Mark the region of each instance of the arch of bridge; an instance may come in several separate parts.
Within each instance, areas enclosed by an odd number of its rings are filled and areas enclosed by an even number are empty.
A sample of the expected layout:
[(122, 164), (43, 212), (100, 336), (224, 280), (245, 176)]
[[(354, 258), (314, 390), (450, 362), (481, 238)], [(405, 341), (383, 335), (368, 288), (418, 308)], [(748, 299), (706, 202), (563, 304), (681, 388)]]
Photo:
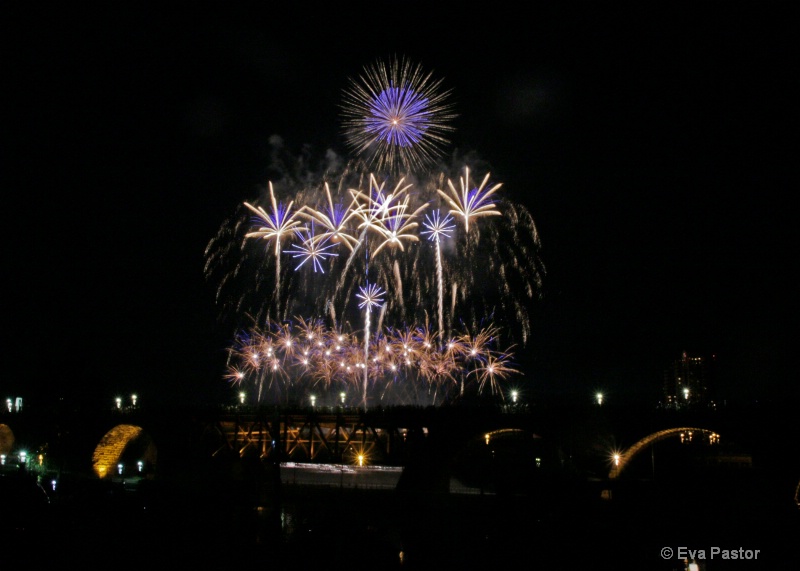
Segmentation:
[(664, 439), (682, 434), (696, 433), (701, 434), (717, 434), (713, 431), (708, 429), (692, 427), (676, 427), (655, 432), (644, 437), (619, 454), (619, 459), (612, 468), (609, 473), (609, 479), (614, 479), (618, 477), (624, 468), (631, 460), (638, 453), (649, 445)]
[(93, 470), (98, 477), (103, 478), (112, 474), (114, 469), (118, 464), (129, 447), (135, 443), (144, 442), (143, 458), (150, 464), (154, 464), (156, 457), (156, 449), (149, 437), (140, 426), (128, 424), (121, 424), (114, 427), (103, 436), (95, 448), (92, 457), (92, 464)]
[(5, 424), (0, 424), (0, 454), (6, 455), (10, 454), (13, 450), (15, 439), (13, 432), (9, 426)]

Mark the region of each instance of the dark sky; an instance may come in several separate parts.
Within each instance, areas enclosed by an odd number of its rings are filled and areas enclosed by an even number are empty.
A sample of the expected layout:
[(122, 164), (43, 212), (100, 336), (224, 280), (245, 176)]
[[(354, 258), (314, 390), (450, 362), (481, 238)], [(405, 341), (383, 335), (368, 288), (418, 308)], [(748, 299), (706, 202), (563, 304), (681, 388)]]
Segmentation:
[(224, 354), (233, 332), (218, 322), (211, 285), (203, 277), (204, 249), (222, 223), (245, 201), (257, 199), (267, 180), (271, 135), (281, 135), (288, 149), (345, 152), (338, 107), (348, 80), (377, 59), (402, 54), (434, 73), (452, 93), (458, 114), (448, 150), (473, 151), (488, 163), (508, 196), (528, 206), (538, 225), (546, 274), (541, 300), (532, 304), (534, 339), (520, 354), (527, 390), (538, 398), (588, 399), (599, 388), (613, 398), (655, 402), (665, 366), (683, 351), (718, 357), (720, 398), (739, 400), (797, 397), (796, 320), (796, 214), (797, 98), (796, 19), (778, 3), (697, 2), (586, 9), (584, 4), (534, 4), (529, 13), (441, 6), (434, 11), (369, 3), (321, 8), (198, 9), (179, 11), (125, 4), (88, 9), (13, 2), (2, 7), (3, 143), (3, 359), (0, 396), (92, 398), (104, 402), (133, 391), (150, 400), (228, 401), (232, 394), (222, 379)]

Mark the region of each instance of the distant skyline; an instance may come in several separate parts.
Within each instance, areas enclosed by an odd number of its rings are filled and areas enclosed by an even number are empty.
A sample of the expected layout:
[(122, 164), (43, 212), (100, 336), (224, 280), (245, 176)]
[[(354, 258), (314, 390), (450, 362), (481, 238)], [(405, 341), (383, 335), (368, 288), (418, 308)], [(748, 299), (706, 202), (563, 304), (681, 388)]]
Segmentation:
[(796, 241), (789, 198), (793, 190), (793, 141), (797, 123), (791, 20), (782, 7), (740, 3), (732, 6), (698, 5), (577, 10), (537, 5), (524, 23), (514, 11), (462, 12), (440, 6), (420, 14), (392, 14), (392, 26), (367, 6), (324, 7), (308, 15), (290, 8), (197, 10), (190, 16), (161, 9), (87, 9), (15, 5), (4, 10), (6, 100), (3, 117), (3, 181), (9, 197), (2, 225), (7, 286), (4, 301), (6, 347), (0, 397), (107, 399), (134, 391), (147, 400), (233, 401), (234, 393), (223, 378), (225, 354), (235, 335), (213, 302), (216, 285), (203, 279), (204, 250), (217, 231), (246, 202), (263, 197), (271, 176), (271, 153), (277, 139), (294, 156), (348, 155), (339, 106), (349, 80), (378, 58), (402, 54), (434, 73), (451, 92), (456, 116), (446, 153), (476, 156), (502, 185), (502, 192), (529, 208), (540, 236), (545, 275), (540, 299), (530, 304), (532, 341), (516, 351), (523, 389), (534, 399), (590, 399), (601, 389), (608, 399), (656, 404), (666, 367), (683, 352), (718, 356), (720, 397), (735, 401), (797, 398), (798, 360), (793, 356), (795, 289), (788, 269)]

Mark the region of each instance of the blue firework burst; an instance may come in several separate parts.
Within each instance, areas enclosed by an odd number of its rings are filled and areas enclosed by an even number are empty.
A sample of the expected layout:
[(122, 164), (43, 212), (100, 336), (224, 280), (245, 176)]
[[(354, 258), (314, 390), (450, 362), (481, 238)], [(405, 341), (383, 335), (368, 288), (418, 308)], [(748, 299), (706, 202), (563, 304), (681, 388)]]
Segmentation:
[(432, 164), (441, 154), (443, 148), (448, 142), (446, 134), (454, 129), (448, 123), (454, 116), (449, 98), (450, 91), (440, 91), (441, 80), (433, 80), (430, 73), (424, 73), (420, 65), (414, 65), (407, 60), (394, 58), (387, 63), (379, 61), (365, 68), (365, 72), (346, 89), (342, 106), (345, 135), (352, 150), (373, 167), (394, 172), (404, 169), (423, 168)]

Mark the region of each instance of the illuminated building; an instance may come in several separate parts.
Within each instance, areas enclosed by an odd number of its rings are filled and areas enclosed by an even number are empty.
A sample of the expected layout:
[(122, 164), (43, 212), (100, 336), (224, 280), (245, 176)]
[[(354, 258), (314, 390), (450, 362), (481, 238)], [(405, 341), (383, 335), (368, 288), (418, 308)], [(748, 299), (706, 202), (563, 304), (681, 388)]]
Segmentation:
[(680, 358), (676, 359), (667, 367), (664, 377), (664, 389), (662, 406), (673, 409), (694, 408), (698, 406), (715, 406), (711, 398), (711, 386), (713, 385), (714, 367), (716, 360), (715, 354), (708, 357), (695, 355), (691, 355), (684, 351)]

